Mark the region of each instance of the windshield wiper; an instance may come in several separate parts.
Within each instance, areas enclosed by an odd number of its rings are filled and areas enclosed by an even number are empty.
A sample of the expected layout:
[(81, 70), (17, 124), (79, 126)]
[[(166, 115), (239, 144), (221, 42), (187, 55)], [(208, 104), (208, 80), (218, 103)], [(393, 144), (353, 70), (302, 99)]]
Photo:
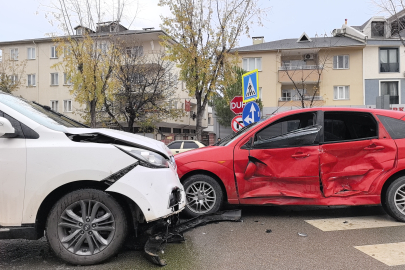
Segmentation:
[(69, 121), (73, 122), (73, 123), (86, 128), (88, 128), (90, 127), (77, 121), (67, 116), (52, 110), (49, 106), (43, 105), (40, 104), (34, 101), (31, 102), (38, 106), (39, 106), (44, 109), (64, 119), (69, 122)]

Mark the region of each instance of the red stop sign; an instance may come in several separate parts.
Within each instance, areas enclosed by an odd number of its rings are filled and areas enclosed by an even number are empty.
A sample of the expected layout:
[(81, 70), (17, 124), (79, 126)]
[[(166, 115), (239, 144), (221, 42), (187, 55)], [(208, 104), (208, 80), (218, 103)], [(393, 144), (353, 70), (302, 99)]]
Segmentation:
[(230, 105), (230, 110), (236, 114), (241, 114), (245, 105), (243, 102), (243, 100), (242, 96), (236, 96), (231, 100)]

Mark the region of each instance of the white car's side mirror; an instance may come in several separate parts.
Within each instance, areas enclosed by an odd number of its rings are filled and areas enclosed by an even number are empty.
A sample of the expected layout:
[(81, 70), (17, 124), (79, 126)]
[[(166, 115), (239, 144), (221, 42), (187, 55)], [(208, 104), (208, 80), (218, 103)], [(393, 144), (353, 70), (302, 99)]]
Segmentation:
[(11, 134), (15, 133), (15, 130), (11, 124), (9, 120), (3, 117), (0, 117), (0, 137), (7, 133), (11, 133)]

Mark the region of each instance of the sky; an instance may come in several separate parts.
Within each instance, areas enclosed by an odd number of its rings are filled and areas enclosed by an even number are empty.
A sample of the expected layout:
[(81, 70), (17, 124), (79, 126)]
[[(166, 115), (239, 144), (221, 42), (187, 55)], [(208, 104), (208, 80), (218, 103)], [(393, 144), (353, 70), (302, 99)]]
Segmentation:
[[(381, 15), (372, 0), (259, 0), (262, 7), (269, 8), (263, 20), (263, 26), (251, 25), (250, 36), (264, 36), (265, 42), (288, 38), (299, 38), (304, 31), (311, 37), (325, 34), (329, 35), (333, 29), (341, 27), (345, 19), (348, 19), (348, 24), (354, 26), (361, 25), (371, 17)], [(50, 20), (51, 16), (47, 12), (50, 0), (0, 0), (0, 42), (46, 37), (51, 33), (61, 33), (56, 24)], [(137, 14), (130, 29), (141, 29), (145, 27), (153, 27), (158, 30), (161, 22), (160, 15), (169, 15), (168, 8), (158, 7), (158, 0), (133, 0), (132, 5), (126, 10), (133, 10), (132, 14)], [(251, 38), (242, 35), (239, 42), (239, 46), (245, 46), (253, 44)]]

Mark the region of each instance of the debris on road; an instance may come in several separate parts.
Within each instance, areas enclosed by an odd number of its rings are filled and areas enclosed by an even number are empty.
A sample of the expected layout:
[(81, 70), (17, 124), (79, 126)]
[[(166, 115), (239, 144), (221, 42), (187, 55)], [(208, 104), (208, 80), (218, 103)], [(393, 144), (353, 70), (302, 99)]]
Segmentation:
[(273, 231), (270, 229), (268, 229), (267, 228), (266, 233), (271, 233)]
[(229, 210), (208, 215), (204, 215), (200, 216), (187, 220), (183, 222), (168, 222), (155, 224), (155, 228), (150, 229), (146, 232), (150, 235), (144, 247), (144, 251), (151, 261), (156, 264), (161, 266), (165, 266), (166, 262), (159, 257), (159, 254), (163, 253), (164, 243), (182, 242), (185, 241), (183, 233), (197, 227), (205, 225), (209, 223), (219, 222), (226, 221), (232, 221), (236, 222), (241, 220), (241, 210)]
[(298, 235), (302, 237), (306, 237), (309, 236), (305, 233), (300, 233), (299, 231)]

